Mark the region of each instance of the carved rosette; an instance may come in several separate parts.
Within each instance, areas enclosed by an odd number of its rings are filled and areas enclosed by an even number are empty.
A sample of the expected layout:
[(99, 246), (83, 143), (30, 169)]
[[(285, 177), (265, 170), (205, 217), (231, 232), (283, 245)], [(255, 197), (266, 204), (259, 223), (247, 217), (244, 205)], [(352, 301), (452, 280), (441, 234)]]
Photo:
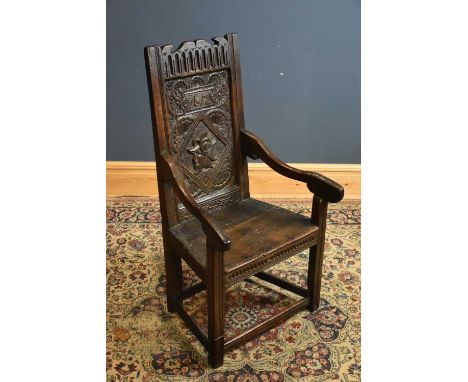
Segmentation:
[(194, 197), (201, 197), (234, 184), (233, 150), (230, 99), (227, 71), (223, 70), (211, 73), (202, 74), (166, 81), (167, 104), (170, 115), (169, 143), (170, 151), (184, 176), (186, 185)]

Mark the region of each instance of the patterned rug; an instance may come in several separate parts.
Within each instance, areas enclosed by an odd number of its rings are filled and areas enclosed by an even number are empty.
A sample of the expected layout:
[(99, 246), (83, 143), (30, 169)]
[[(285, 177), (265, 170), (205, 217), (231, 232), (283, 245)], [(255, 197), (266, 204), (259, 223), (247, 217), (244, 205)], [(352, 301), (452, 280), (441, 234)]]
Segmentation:
[[(165, 298), (165, 282), (159, 205), (156, 199), (127, 197), (108, 199), (107, 207), (107, 382), (158, 381), (226, 381), (237, 382), (296, 381), (359, 381), (361, 368), (360, 343), (360, 201), (344, 201), (329, 208), (322, 286), (322, 298), (320, 308), (313, 313), (302, 311), (282, 324), (245, 344), (226, 353), (223, 366), (214, 371), (207, 363), (207, 352), (178, 316), (167, 312)], [(295, 295), (253, 277), (232, 287), (227, 291), (226, 336), (231, 337), (268, 318), (298, 299)], [(306, 251), (271, 268), (269, 272), (305, 287), (308, 255)], [(207, 324), (205, 291), (184, 302), (184, 306), (205, 332)], [(278, 201), (270, 202), (309, 216), (311, 201)], [(186, 287), (199, 281), (184, 263), (184, 278)]]

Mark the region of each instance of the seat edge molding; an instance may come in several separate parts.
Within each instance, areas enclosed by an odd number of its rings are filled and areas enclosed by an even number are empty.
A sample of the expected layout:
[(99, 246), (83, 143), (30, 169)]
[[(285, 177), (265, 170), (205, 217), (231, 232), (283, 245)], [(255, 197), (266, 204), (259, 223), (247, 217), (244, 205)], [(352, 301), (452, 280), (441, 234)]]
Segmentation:
[(259, 259), (253, 260), (253, 261), (231, 271), (226, 273), (226, 287), (231, 286), (259, 272), (266, 268), (265, 266), (268, 265), (268, 268), (306, 249), (316, 245), (317, 241), (317, 231), (314, 231), (303, 238), (285, 247), (279, 249)]

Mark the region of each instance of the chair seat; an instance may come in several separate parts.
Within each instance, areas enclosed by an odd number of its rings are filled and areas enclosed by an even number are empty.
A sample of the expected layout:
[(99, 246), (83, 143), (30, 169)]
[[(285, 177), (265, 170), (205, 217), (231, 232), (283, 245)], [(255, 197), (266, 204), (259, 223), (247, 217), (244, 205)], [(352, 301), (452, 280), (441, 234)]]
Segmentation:
[[(312, 225), (310, 219), (300, 214), (264, 202), (249, 198), (210, 214), (213, 219), (225, 233), (231, 241), (231, 248), (224, 253), (224, 265), (227, 286), (240, 281), (297, 253), (316, 244), (318, 232), (318, 227)], [(172, 227), (170, 231), (190, 257), (196, 260), (202, 269), (206, 269), (206, 242), (205, 235), (199, 222), (195, 218)]]

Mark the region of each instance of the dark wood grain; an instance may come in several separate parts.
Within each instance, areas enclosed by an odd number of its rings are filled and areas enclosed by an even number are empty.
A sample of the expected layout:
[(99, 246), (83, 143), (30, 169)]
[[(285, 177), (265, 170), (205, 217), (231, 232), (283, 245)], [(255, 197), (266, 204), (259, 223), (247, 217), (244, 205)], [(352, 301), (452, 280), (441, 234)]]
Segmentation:
[(266, 281), (294, 293), (303, 297), (309, 296), (308, 290), (301, 287), (297, 285), (291, 283), (285, 280), (268, 273), (262, 271), (254, 275), (264, 281)]
[(164, 177), (182, 203), (202, 225), (203, 230), (213, 241), (213, 245), (214, 245), (222, 250), (227, 250), (230, 246), (230, 240), (219, 227), (215, 224), (210, 216), (204, 210), (199, 208), (195, 200), (183, 185), (182, 177), (178, 169), (172, 160), (168, 157), (166, 153), (162, 153), (159, 164), (160, 172), (160, 178), (162, 172)]
[[(151, 112), (161, 214), (167, 285), (167, 306), (169, 312), (177, 312), (209, 352), (209, 362), (214, 368), (222, 365), (225, 351), (259, 334), (304, 308), (316, 309), (319, 304), (327, 203), (340, 201), (343, 197), (343, 187), (318, 173), (297, 170), (278, 159), (256, 135), (245, 130), (238, 35), (230, 33), (224, 37), (215, 37), (212, 42), (201, 40), (184, 42), (176, 49), (171, 45), (145, 47), (145, 56)], [(225, 288), (253, 275), (305, 297), (284, 311), (228, 341), (224, 342)], [(260, 158), (274, 170), (291, 179), (305, 183), (314, 195), (311, 219), (284, 209), (250, 198), (247, 157)], [(308, 248), (310, 252), (307, 290), (265, 273), (265, 269)], [(208, 338), (183, 308), (182, 300), (205, 289), (207, 293), (208, 313)], [(182, 289), (181, 258), (200, 276), (202, 282), (186, 289)]]
[(275, 156), (262, 140), (253, 133), (243, 129), (241, 133), (242, 146), (245, 154), (254, 159), (262, 159), (267, 165), (280, 174), (295, 180), (306, 183), (310, 191), (320, 196), (327, 201), (335, 203), (341, 201), (344, 195), (344, 188), (340, 185), (332, 180), (318, 173), (309, 171), (305, 171), (294, 168), (285, 163)]
[(169, 246), (164, 249), (165, 263), (166, 281), (167, 297), (167, 307), (169, 312), (175, 312), (181, 303), (182, 299), (182, 270), (181, 259), (175, 251), (173, 251)]
[(209, 276), (206, 281), (207, 287), (208, 323), (209, 361), (213, 368), (221, 366), (223, 362), (224, 352), (224, 327), (225, 305), (225, 281), (223, 267), (224, 269), (223, 260), (224, 254), (214, 248), (208, 237), (206, 241), (207, 261), (207, 273)]
[(320, 301), (320, 294), (322, 273), (325, 236), (327, 212), (327, 207), (328, 203), (317, 195), (314, 195), (312, 205), (312, 213), (311, 220), (312, 224), (318, 227), (320, 231), (319, 239), (316, 245), (310, 248), (308, 271), (308, 281), (309, 303), (308, 309), (312, 311), (318, 309)]
[[(284, 254), (291, 256), (287, 253), (293, 248), (299, 245), (303, 249), (309, 248), (317, 242), (318, 227), (310, 224), (310, 220), (304, 216), (254, 199), (246, 199), (222, 210), (210, 214), (213, 224), (223, 229), (225, 233), (232, 241), (231, 247), (224, 252), (224, 269), (228, 285), (232, 285), (231, 278), (240, 281), (264, 268), (265, 264), (273, 265), (273, 259)], [(170, 228), (170, 233), (182, 243), (186, 251), (199, 263), (202, 268), (207, 268), (207, 258), (205, 244), (206, 236), (199, 221), (193, 219)], [(297, 249), (292, 254), (297, 253)]]
[(190, 297), (206, 289), (206, 285), (202, 282), (195, 284), (183, 290), (181, 294), (182, 299), (185, 299)]

